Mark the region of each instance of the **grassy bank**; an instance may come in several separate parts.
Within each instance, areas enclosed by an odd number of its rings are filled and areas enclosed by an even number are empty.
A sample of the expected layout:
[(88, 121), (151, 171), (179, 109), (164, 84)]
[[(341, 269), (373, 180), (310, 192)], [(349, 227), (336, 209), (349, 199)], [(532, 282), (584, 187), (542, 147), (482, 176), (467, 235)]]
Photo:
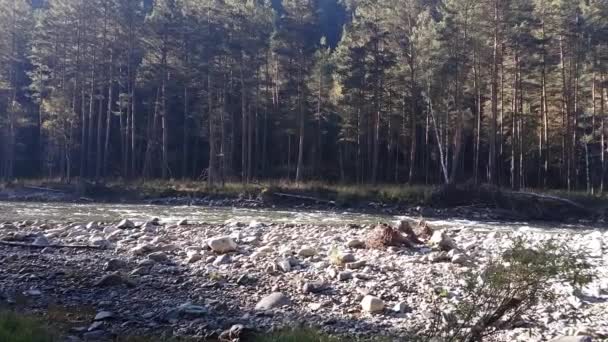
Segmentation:
[[(30, 316), (20, 315), (11, 312), (5, 311), (0, 313), (0, 341), (5, 342), (56, 342), (63, 341), (62, 337), (61, 329), (53, 328), (48, 324), (38, 318)], [(270, 334), (252, 336), (242, 341), (246, 342), (333, 342), (364, 341), (359, 339), (331, 336), (312, 329), (304, 328), (302, 329), (283, 331)], [(150, 337), (134, 336), (127, 336), (114, 339), (115, 342), (191, 342), (188, 339), (168, 338), (157, 336)], [(368, 342), (372, 340), (364, 340)]]
[[(451, 191), (445, 191), (446, 187), (426, 185), (385, 184), (375, 186), (362, 184), (334, 184), (322, 182), (305, 182), (297, 184), (289, 181), (266, 181), (247, 184), (236, 182), (229, 182), (222, 185), (210, 186), (205, 182), (196, 181), (166, 180), (130, 181), (114, 180), (96, 184), (75, 180), (70, 184), (65, 184), (56, 179), (35, 179), (33, 180), (21, 180), (0, 184), (0, 189), (33, 188), (40, 188), (57, 190), (69, 193), (77, 193), (81, 196), (103, 201), (135, 201), (170, 197), (215, 198), (235, 198), (256, 199), (266, 191), (275, 194), (281, 193), (334, 202), (339, 205), (352, 206), (366, 205), (372, 202), (394, 205), (451, 207), (490, 203), (498, 189), (493, 187), (464, 184), (447, 187)], [(524, 191), (540, 194), (551, 195), (572, 200), (594, 210), (608, 208), (608, 195), (590, 194), (584, 191), (524, 189)], [(289, 198), (280, 197), (276, 198), (278, 204), (285, 203), (289, 204)], [(503, 188), (504, 192), (511, 189)]]

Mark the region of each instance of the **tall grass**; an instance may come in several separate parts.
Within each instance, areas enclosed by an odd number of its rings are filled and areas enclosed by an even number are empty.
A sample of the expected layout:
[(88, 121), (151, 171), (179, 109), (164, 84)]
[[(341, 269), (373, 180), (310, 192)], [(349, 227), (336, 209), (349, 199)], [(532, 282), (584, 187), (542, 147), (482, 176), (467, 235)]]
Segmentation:
[(58, 342), (59, 338), (55, 335), (40, 321), (34, 318), (24, 316), (20, 316), (11, 312), (0, 312), (0, 341), (5, 342)]

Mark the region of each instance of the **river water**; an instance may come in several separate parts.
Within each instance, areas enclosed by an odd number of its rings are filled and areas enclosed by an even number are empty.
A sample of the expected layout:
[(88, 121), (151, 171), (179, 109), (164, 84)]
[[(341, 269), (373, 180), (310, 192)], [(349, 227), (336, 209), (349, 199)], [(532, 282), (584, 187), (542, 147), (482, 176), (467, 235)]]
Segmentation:
[[(99, 203), (83, 204), (61, 203), (13, 202), (0, 202), (0, 221), (38, 220), (52, 222), (72, 222), (83, 223), (94, 221), (114, 222), (126, 218), (136, 221), (144, 221), (157, 218), (164, 222), (170, 223), (185, 219), (191, 222), (218, 224), (231, 220), (247, 223), (253, 221), (268, 223), (293, 223), (325, 225), (366, 224), (395, 221), (406, 218), (417, 219), (413, 217), (367, 214), (345, 211), (280, 210), (222, 207), (180, 206), (133, 204), (103, 204)], [(573, 224), (481, 221), (461, 219), (432, 219), (426, 219), (435, 227), (458, 228), (468, 228), (481, 231), (502, 230), (526, 230), (550, 232), (560, 232), (569, 231), (586, 232), (605, 228), (594, 224)]]

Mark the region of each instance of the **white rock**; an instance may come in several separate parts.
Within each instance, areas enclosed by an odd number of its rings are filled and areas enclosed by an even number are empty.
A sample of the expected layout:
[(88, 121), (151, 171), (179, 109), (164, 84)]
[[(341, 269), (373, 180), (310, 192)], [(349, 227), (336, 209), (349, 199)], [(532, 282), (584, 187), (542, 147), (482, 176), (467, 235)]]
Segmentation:
[(592, 338), (589, 336), (563, 336), (550, 340), (550, 342), (592, 342)]
[(371, 313), (375, 313), (380, 312), (384, 310), (385, 306), (384, 302), (379, 298), (371, 295), (366, 295), (363, 299), (361, 303), (361, 304), (363, 311)]
[(189, 225), (189, 223), (187, 219), (183, 219), (177, 222), (178, 227), (179, 226), (185, 226)]
[(463, 254), (455, 253), (451, 258), (451, 262), (455, 264), (464, 265), (466, 265), (468, 262), (468, 258)]
[(394, 307), (391, 309), (395, 312), (400, 313), (405, 313), (409, 311), (410, 310), (409, 305), (405, 302), (398, 302), (400, 303), (396, 303)]
[(89, 238), (89, 243), (94, 246), (97, 246), (103, 249), (104, 248), (109, 248), (111, 245), (111, 243), (103, 237), (101, 236), (93, 236)]
[(589, 255), (592, 257), (601, 257), (603, 253), (603, 242), (601, 238), (594, 238), (588, 243), (587, 247), (589, 250)]
[(93, 222), (89, 222), (86, 226), (86, 229), (89, 230), (95, 230), (99, 229), (99, 226), (97, 222), (91, 221)]
[(50, 244), (50, 243), (46, 237), (41, 235), (41, 236), (36, 237), (32, 244), (32, 245), (37, 246), (49, 246)]
[(130, 250), (130, 252), (134, 255), (139, 256), (147, 254), (154, 252), (157, 248), (155, 246), (148, 244), (143, 244), (135, 247)]
[(281, 259), (283, 260), (279, 260), (277, 263), (278, 268), (283, 272), (287, 273), (291, 271), (291, 263), (286, 259)]
[(97, 313), (94, 319), (94, 321), (100, 321), (110, 319), (114, 317), (114, 315), (112, 312), (108, 311), (102, 311), (98, 313)]
[(236, 243), (231, 237), (227, 236), (219, 237), (212, 238), (207, 241), (208, 246), (215, 252), (221, 254), (236, 251), (238, 247)]
[(189, 264), (194, 263), (202, 259), (202, 254), (201, 254), (197, 252), (193, 253), (188, 253), (188, 255), (185, 262)]
[(347, 242), (347, 247), (352, 248), (363, 248), (365, 245), (366, 244), (362, 241), (357, 239), (352, 239)]
[(116, 226), (116, 228), (121, 229), (130, 229), (135, 227), (134, 223), (131, 221), (127, 219), (123, 219), (123, 220), (119, 222)]

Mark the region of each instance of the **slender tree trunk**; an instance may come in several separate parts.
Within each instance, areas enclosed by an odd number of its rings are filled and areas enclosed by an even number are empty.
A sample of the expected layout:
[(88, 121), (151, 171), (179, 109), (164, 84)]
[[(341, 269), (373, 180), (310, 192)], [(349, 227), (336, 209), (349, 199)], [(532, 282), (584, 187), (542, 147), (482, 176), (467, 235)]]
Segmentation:
[(216, 167), (217, 150), (216, 152), (215, 121), (213, 108), (212, 87), (212, 80), (210, 72), (207, 76), (207, 98), (209, 129), (209, 157), (208, 180), (208, 185), (213, 186), (216, 181)]
[[(103, 175), (104, 177), (108, 177), (109, 159), (109, 153), (110, 137), (112, 117), (113, 93), (112, 89), (114, 80), (113, 79), (113, 66), (114, 62), (113, 56), (113, 52), (112, 50), (111, 55), (110, 71), (108, 87), (108, 98), (106, 119), (105, 142), (103, 154)], [(99, 136), (98, 141), (98, 166), (101, 159), (101, 139)], [(128, 132), (129, 121), (127, 116), (127, 125), (126, 129)], [(124, 147), (127, 143), (125, 140), (123, 144)], [(122, 118), (122, 110), (120, 110), (120, 114)], [(98, 136), (102, 135), (100, 130)], [(101, 164), (98, 169), (102, 168)], [(122, 170), (126, 171), (126, 168)], [(101, 128), (101, 123), (99, 125)], [(128, 149), (124, 149), (125, 151)]]
[(298, 153), (298, 157), (296, 173), (296, 183), (300, 183), (302, 177), (304, 141), (305, 119), (304, 117), (302, 93), (303, 91), (301, 84), (303, 80), (301, 65), (301, 62), (298, 68), (297, 89), (298, 115), (299, 113), (299, 136)]
[[(605, 129), (605, 114), (606, 88), (605, 86), (602, 86), (600, 96), (600, 115), (601, 149), (601, 153), (600, 157), (601, 161), (601, 170), (600, 187), (599, 191), (602, 195), (604, 191), (604, 184), (606, 172), (605, 152), (606, 148)], [(605, 85), (605, 79), (603, 71), (600, 77), (601, 84)]]
[(246, 98), (244, 77), (243, 70), (244, 64), (245, 62), (242, 57), (239, 71), (240, 75), (241, 95), (241, 112), (242, 116), (241, 141), (241, 182), (246, 183), (248, 178), (247, 171), (247, 128), (248, 126), (247, 121), (248, 119), (246, 106)]
[(161, 175), (162, 179), (167, 179), (169, 174), (168, 155), (168, 142), (167, 109), (167, 105), (166, 84), (168, 80), (167, 59), (167, 49), (166, 44), (167, 37), (163, 37), (163, 50), (162, 63), (163, 67), (162, 73), (161, 96), (161, 102), (160, 104), (161, 108), (160, 112), (161, 118), (162, 142), (162, 149), (161, 153), (162, 157), (162, 168)]
[(188, 87), (184, 85), (184, 113), (183, 140), (182, 147), (183, 151), (182, 160), (182, 179), (186, 179), (188, 175), (188, 171), (189, 147), (189, 128), (190, 120), (188, 108), (189, 97), (188, 94)]
[[(562, 78), (562, 144), (562, 163), (565, 163), (565, 171), (567, 190), (571, 191), (571, 170), (570, 145), (569, 141), (570, 133), (570, 110), (565, 64), (565, 59), (563, 43), (563, 38), (560, 34), (559, 40), (560, 56), (560, 66)], [(565, 133), (563, 130), (565, 124)]]
[(499, 0), (494, 0), (494, 33), (492, 72), (492, 80), (491, 84), (492, 92), (491, 97), (492, 95), (492, 117), (490, 131), (490, 143), (488, 165), (489, 172), (488, 177), (489, 184), (497, 184), (496, 175), (496, 133), (497, 123), (498, 101), (497, 95), (498, 89), (497, 79), (498, 77), (498, 66), (499, 28)]

